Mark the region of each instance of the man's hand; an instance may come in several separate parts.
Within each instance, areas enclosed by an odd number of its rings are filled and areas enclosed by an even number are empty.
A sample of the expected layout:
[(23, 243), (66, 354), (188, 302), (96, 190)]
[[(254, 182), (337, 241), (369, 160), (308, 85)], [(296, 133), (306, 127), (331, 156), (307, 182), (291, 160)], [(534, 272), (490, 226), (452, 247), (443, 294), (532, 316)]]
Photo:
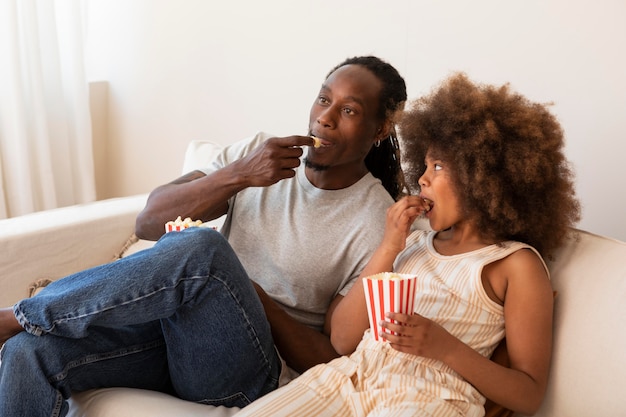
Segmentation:
[(281, 180), (295, 176), (295, 170), (300, 164), (300, 159), (303, 154), (303, 150), (300, 146), (312, 146), (314, 141), (311, 137), (305, 136), (290, 136), (288, 137), (275, 137), (267, 140), (261, 144), (247, 156), (237, 161), (233, 162), (233, 170), (242, 177), (244, 181), (252, 187), (261, 187), (271, 185)]

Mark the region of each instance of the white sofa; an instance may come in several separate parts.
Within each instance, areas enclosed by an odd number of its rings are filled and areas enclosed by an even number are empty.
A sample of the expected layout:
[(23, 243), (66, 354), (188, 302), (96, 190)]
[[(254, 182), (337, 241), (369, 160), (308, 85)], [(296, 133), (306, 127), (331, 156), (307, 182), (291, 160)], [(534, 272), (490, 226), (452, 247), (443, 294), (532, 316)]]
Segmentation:
[[(626, 243), (580, 230), (572, 230), (572, 236), (549, 263), (554, 288), (558, 293), (555, 303), (555, 334), (554, 357), (547, 396), (537, 416), (566, 417), (626, 416), (626, 398), (623, 394), (626, 380)], [(29, 295), (48, 280), (54, 280), (73, 272), (111, 261), (125, 249), (133, 232), (135, 216), (143, 208), (147, 195), (138, 195), (42, 212), (7, 220), (0, 220), (0, 306), (8, 306)], [(71, 403), (70, 417), (137, 417), (184, 416), (224, 417), (232, 415), (236, 410), (195, 404), (156, 392), (119, 388), (95, 390), (75, 395)], [(194, 141), (188, 146), (183, 173), (205, 163), (217, 149), (209, 143)], [(149, 243), (139, 241), (131, 246), (130, 251), (145, 248)]]

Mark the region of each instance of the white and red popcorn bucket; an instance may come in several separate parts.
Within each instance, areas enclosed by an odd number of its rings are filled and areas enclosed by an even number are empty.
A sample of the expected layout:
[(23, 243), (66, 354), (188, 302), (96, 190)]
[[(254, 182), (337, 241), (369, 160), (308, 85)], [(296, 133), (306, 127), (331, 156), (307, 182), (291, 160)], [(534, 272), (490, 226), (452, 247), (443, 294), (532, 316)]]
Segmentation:
[(183, 230), (189, 226), (183, 225), (175, 225), (170, 222), (165, 225), (165, 231), (166, 233), (174, 231), (179, 231)]
[(372, 337), (378, 341), (382, 341), (380, 334), (383, 330), (380, 326), (378, 322), (386, 320), (385, 315), (388, 312), (397, 312), (405, 314), (413, 314), (416, 285), (416, 276), (408, 274), (402, 274), (387, 272), (378, 274), (363, 278), (363, 283), (366, 302), (368, 311), (368, 315)]
[(168, 221), (165, 225), (165, 232), (167, 233), (177, 231), (181, 231), (185, 229), (193, 227), (210, 228), (217, 231), (217, 227), (201, 222), (203, 221), (196, 220), (194, 221), (188, 218), (181, 220), (180, 216), (174, 221)]
[(187, 217), (183, 220), (179, 215), (176, 220), (172, 221), (168, 221), (165, 225), (165, 232), (167, 233), (175, 231), (181, 231), (187, 228), (200, 226), (203, 222), (199, 220), (193, 220), (189, 217)]

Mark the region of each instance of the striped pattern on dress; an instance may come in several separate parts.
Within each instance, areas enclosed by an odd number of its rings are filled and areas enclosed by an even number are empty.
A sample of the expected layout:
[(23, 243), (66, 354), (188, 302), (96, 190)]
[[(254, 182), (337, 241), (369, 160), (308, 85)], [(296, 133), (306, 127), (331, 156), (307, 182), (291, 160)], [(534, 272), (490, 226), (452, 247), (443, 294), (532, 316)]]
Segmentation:
[[(479, 417), (484, 415), (484, 398), (475, 388), (442, 362), (396, 351), (387, 343), (374, 341), (368, 328), (354, 353), (315, 367), (285, 386), (263, 397), (241, 411), (237, 416), (274, 417), (288, 416), (309, 417), (448, 417), (454, 416)], [(414, 311), (437, 322), (458, 338), (484, 356), (489, 356), (504, 336), (504, 324), (503, 307), (490, 299), (483, 288), (481, 274), (483, 267), (523, 248), (535, 249), (525, 244), (517, 242), (506, 242), (459, 255), (445, 256), (437, 253), (433, 245), (434, 233), (417, 230), (407, 238), (407, 248), (397, 257), (394, 267), (395, 272), (415, 274), (418, 278)]]

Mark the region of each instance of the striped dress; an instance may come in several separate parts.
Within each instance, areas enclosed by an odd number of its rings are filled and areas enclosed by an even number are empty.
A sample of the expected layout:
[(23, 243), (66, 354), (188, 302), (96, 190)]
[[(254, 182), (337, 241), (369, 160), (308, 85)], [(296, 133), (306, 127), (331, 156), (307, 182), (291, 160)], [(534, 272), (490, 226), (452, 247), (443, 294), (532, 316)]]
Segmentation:
[[(439, 361), (396, 351), (387, 342), (375, 342), (368, 328), (354, 354), (314, 367), (285, 386), (247, 406), (236, 416), (275, 417), (283, 416), (312, 417), (328, 416), (381, 417), (409, 417), (418, 416), (439, 417), (462, 416), (484, 416), (484, 397), (472, 386), (446, 365)], [(503, 308), (488, 297), (482, 285), (481, 274), (483, 267), (523, 248), (535, 250), (526, 244), (511, 241), (452, 256), (444, 256), (437, 253), (433, 245), (434, 233), (417, 230), (407, 238), (407, 248), (397, 257), (394, 267), (395, 272), (415, 274), (418, 278), (414, 312), (431, 319), (468, 345), (486, 357), (490, 356), (505, 333)]]

